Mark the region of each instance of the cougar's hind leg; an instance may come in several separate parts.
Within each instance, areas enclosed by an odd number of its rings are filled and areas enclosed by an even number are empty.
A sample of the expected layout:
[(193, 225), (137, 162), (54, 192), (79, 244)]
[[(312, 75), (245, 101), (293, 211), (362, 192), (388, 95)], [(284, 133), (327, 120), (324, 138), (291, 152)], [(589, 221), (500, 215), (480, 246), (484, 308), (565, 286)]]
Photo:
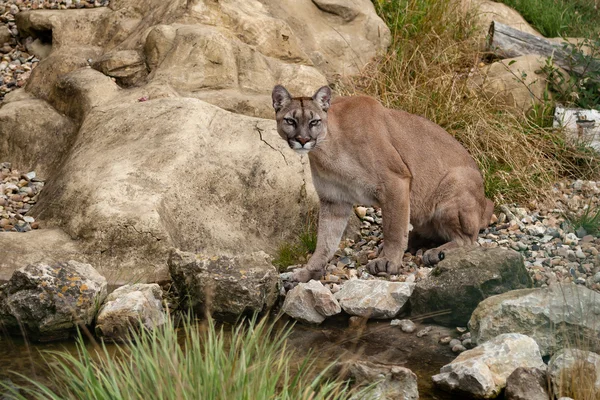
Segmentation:
[(445, 257), (445, 251), (461, 246), (475, 244), (479, 231), (483, 223), (488, 205), (483, 193), (483, 188), (478, 171), (474, 171), (478, 175), (471, 177), (463, 172), (454, 176), (450, 175), (444, 185), (443, 198), (438, 203), (435, 209), (432, 225), (436, 235), (445, 243), (424, 253), (423, 260), (426, 265), (435, 265)]

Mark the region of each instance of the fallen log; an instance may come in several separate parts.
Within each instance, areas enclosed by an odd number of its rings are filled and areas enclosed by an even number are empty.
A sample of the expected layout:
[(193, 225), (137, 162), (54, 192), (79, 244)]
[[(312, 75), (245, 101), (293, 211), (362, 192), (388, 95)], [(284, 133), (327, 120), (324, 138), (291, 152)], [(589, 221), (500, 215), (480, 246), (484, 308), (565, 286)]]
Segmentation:
[(565, 51), (563, 44), (556, 43), (544, 38), (525, 32), (516, 29), (496, 21), (492, 21), (489, 30), (487, 46), (489, 51), (501, 58), (512, 58), (529, 54), (533, 54), (545, 57), (552, 57), (555, 64), (560, 67), (570, 72), (582, 75), (592, 72), (600, 73), (600, 60), (594, 59), (587, 57), (584, 63), (577, 63), (570, 51)]

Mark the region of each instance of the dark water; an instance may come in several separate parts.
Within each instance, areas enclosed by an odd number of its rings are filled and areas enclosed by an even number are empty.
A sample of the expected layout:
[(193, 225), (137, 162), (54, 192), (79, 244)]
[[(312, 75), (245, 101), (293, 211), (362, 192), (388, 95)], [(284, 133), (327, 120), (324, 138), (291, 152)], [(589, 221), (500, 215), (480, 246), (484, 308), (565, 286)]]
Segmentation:
[[(431, 376), (439, 372), (440, 368), (455, 358), (448, 346), (438, 345), (438, 339), (449, 334), (457, 336), (456, 332), (437, 326), (426, 337), (418, 338), (413, 334), (403, 333), (399, 328), (390, 326), (388, 321), (371, 321), (364, 329), (354, 330), (347, 328), (347, 320), (339, 319), (318, 327), (309, 327), (296, 324), (289, 340), (292, 348), (299, 350), (295, 354), (304, 355), (310, 351), (317, 359), (317, 364), (324, 367), (337, 359), (358, 359), (387, 364), (401, 365), (410, 369), (418, 376), (420, 399), (431, 400), (446, 400), (459, 398), (435, 389), (431, 382)], [(17, 372), (33, 379), (47, 383), (49, 371), (43, 355), (47, 351), (65, 351), (77, 354), (75, 340), (49, 343), (29, 343), (20, 338), (0, 336), (0, 380), (9, 379), (16, 383), (24, 383), (22, 379), (15, 376), (11, 371)], [(86, 344), (91, 350), (93, 343), (86, 340)], [(108, 345), (108, 350), (115, 349), (115, 345)]]

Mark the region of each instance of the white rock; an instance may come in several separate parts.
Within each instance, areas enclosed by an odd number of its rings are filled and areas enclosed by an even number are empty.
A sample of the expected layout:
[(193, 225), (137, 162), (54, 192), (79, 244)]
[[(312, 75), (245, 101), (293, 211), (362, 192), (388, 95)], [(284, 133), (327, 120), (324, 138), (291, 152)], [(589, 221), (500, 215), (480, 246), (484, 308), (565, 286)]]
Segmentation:
[(323, 286), (320, 281), (312, 280), (307, 283), (300, 283), (294, 288), (288, 292), (282, 308), (285, 313), (295, 319), (307, 323), (318, 324), (324, 321), (327, 316), (331, 316), (341, 312), (340, 306), (329, 289)]
[(449, 364), (441, 368), (440, 373), (432, 377), (434, 383), (447, 390), (465, 392), (479, 398), (492, 398), (497, 396), (502, 390), (506, 384), (506, 379), (517, 367), (529, 367), (544, 368), (544, 364), (538, 347), (534, 340), (524, 335), (513, 333), (501, 335), (473, 349), (462, 352), (456, 359)]
[(391, 282), (379, 280), (350, 280), (343, 285), (342, 288), (335, 296), (342, 308), (349, 314), (363, 317), (380, 319), (393, 318), (407, 302), (414, 288), (414, 284), (402, 282)]
[(95, 330), (97, 335), (115, 341), (130, 339), (130, 330), (139, 328), (138, 323), (140, 323), (147, 329), (151, 330), (164, 324), (167, 318), (162, 305), (162, 291), (158, 284), (134, 284), (120, 287), (108, 295), (96, 318), (96, 325)]

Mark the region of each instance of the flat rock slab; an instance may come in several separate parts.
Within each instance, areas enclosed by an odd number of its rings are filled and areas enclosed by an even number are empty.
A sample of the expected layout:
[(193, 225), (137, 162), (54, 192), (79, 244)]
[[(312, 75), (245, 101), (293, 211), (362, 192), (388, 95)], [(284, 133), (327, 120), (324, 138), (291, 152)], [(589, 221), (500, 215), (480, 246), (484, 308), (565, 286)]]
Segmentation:
[(235, 319), (242, 315), (265, 311), (271, 308), (277, 299), (279, 278), (277, 270), (270, 262), (269, 256), (264, 251), (235, 257), (219, 256), (210, 257), (198, 254), (172, 250), (168, 259), (169, 270), (175, 287), (188, 306), (198, 312), (208, 312), (217, 317), (228, 319)]
[[(473, 342), (479, 344), (487, 341), (500, 334), (512, 332), (518, 332), (532, 337), (538, 344), (542, 355), (551, 355), (569, 343), (578, 343), (582, 337), (596, 337), (600, 327), (600, 294), (585, 287), (573, 284), (555, 284), (546, 288), (517, 290), (491, 297), (481, 302), (472, 315), (469, 325), (472, 336)], [(596, 351), (600, 350), (598, 340), (588, 340), (590, 349)]]
[(134, 284), (120, 287), (108, 295), (97, 316), (95, 330), (97, 335), (109, 340), (120, 341), (130, 339), (132, 329), (144, 328), (150, 330), (162, 325), (166, 322), (167, 317), (162, 305), (162, 290), (158, 284)]
[(343, 310), (349, 314), (366, 318), (383, 319), (393, 319), (407, 302), (413, 291), (414, 287), (414, 283), (395, 282), (391, 282), (379, 280), (367, 280), (355, 279), (347, 282), (343, 285), (341, 290), (334, 295), (340, 304)]
[(282, 309), (286, 314), (295, 319), (306, 323), (319, 324), (324, 321), (326, 317), (341, 313), (341, 308), (338, 302), (328, 288), (324, 287), (320, 281), (312, 280), (307, 283), (300, 283), (293, 289), (287, 293)]
[(465, 247), (447, 252), (446, 258), (433, 269), (429, 278), (418, 282), (410, 299), (412, 315), (417, 316), (446, 310), (450, 313), (432, 318), (435, 322), (449, 326), (465, 326), (479, 303), (486, 298), (516, 289), (528, 288), (532, 287), (532, 281), (525, 267), (523, 258), (517, 251), (501, 248)]
[(522, 334), (511, 333), (501, 335), (473, 349), (465, 351), (449, 364), (441, 368), (440, 373), (432, 377), (434, 383), (446, 390), (465, 393), (477, 398), (494, 398), (498, 396), (506, 384), (506, 380), (513, 371), (520, 367), (526, 367), (545, 368), (538, 346), (534, 340)]
[(9, 281), (0, 288), (0, 326), (15, 334), (22, 334), (22, 328), (29, 338), (41, 341), (61, 340), (69, 337), (78, 326), (91, 324), (96, 314), (98, 305), (103, 301), (107, 293), (107, 281), (91, 265), (72, 261), (50, 264), (42, 263), (32, 264), (15, 271)]

